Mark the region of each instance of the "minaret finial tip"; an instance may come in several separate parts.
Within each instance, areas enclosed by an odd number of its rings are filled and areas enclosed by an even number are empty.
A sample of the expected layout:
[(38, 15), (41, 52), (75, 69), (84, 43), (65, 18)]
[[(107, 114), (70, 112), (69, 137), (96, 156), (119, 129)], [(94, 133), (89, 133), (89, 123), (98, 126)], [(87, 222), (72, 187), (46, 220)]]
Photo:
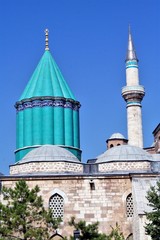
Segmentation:
[(48, 41), (49, 30), (47, 29), (45, 29), (45, 50), (49, 50), (49, 39)]
[(130, 60), (134, 60), (138, 61), (136, 54), (136, 53), (133, 42), (131, 32), (131, 28), (129, 23), (129, 26), (128, 31), (129, 29), (128, 34), (128, 47), (127, 52), (126, 61)]
[(131, 34), (131, 26), (129, 22), (128, 29), (129, 34)]

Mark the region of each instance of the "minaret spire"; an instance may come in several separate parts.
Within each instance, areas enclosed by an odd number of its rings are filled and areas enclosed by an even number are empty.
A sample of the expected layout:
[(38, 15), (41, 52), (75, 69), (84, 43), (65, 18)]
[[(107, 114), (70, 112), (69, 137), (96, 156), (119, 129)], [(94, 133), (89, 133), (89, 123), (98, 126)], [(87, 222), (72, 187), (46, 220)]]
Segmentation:
[(133, 39), (132, 38), (130, 24), (129, 26), (129, 33), (128, 42), (128, 46), (126, 58), (126, 61), (132, 60), (136, 60), (138, 63), (137, 55), (136, 57), (136, 52), (134, 46)]
[(49, 30), (47, 29), (45, 29), (45, 50), (48, 51), (49, 49), (49, 39), (48, 41)]
[(139, 84), (139, 78), (138, 61), (131, 34), (130, 27), (129, 28), (129, 34), (128, 45), (126, 61), (126, 86), (122, 88), (122, 95), (127, 104), (127, 116), (128, 136), (129, 144), (135, 146), (137, 146), (143, 148), (143, 140), (142, 121), (142, 113), (141, 106), (142, 108), (141, 101), (142, 101), (145, 94), (145, 92), (144, 87)]

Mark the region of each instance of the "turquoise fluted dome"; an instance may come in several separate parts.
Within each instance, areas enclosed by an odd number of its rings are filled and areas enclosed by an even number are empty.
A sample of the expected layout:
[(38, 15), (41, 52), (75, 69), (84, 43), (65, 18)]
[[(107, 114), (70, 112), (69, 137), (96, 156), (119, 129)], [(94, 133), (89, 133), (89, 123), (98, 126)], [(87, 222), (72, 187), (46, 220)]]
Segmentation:
[(36, 97), (50, 96), (67, 98), (75, 100), (75, 98), (63, 77), (57, 65), (50, 52), (51, 51), (45, 51), (45, 52), (42, 57), (31, 78), (26, 87), (19, 100), (20, 101), (24, 99), (26, 99)]
[(79, 113), (80, 103), (75, 98), (72, 92), (63, 77), (58, 67), (49, 50), (46, 50), (43, 55), (32, 76), (21, 96), (19, 100), (15, 105), (17, 111), (16, 122), (16, 149), (15, 153), (16, 157), (16, 162), (22, 159), (27, 153), (36, 148), (47, 144), (61, 146), (65, 148), (75, 155), (80, 161), (81, 157), (79, 126)]

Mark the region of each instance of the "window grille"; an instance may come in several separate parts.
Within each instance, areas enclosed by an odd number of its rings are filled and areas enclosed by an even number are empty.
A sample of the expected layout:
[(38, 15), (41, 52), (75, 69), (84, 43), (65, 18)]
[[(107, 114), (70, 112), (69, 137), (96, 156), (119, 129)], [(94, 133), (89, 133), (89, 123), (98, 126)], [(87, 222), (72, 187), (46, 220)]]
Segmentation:
[(133, 211), (134, 213), (133, 204), (133, 200), (131, 192), (127, 197), (126, 200), (126, 209), (127, 217), (133, 217)]
[(53, 218), (63, 218), (64, 212), (64, 201), (63, 196), (62, 198), (59, 194), (55, 194), (50, 198), (49, 203), (49, 208), (51, 209)]

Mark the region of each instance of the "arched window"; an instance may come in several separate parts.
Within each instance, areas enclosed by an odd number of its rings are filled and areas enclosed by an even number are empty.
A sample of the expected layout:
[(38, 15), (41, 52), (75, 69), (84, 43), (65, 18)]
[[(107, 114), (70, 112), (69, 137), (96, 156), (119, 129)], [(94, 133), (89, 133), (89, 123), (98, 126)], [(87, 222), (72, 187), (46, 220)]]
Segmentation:
[(52, 210), (53, 218), (63, 218), (64, 212), (64, 201), (63, 197), (56, 193), (53, 195), (52, 195), (49, 201), (49, 208)]
[(57, 240), (64, 239), (60, 234), (56, 233), (52, 235), (49, 239), (52, 240)]
[(128, 240), (133, 240), (133, 234), (132, 233), (125, 239)]
[(127, 217), (133, 217), (133, 200), (131, 192), (127, 197), (126, 200), (126, 211)]
[(113, 144), (110, 144), (110, 148), (114, 147), (113, 146)]
[(118, 146), (120, 146), (119, 142), (117, 145)]

